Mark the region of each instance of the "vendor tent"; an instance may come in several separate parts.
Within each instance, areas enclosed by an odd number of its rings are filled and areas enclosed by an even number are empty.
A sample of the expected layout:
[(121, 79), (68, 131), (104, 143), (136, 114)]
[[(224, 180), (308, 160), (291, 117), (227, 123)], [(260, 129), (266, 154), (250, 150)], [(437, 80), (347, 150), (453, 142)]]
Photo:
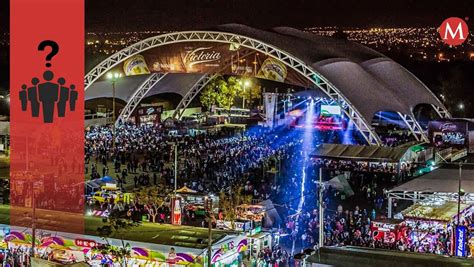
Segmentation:
[(321, 158), (343, 160), (357, 160), (362, 161), (385, 162), (389, 162), (398, 163), (405, 155), (409, 150), (411, 146), (416, 145), (413, 143), (409, 143), (411, 144), (395, 147), (387, 147), (373, 146), (355, 145), (333, 144), (321, 144), (311, 153), (311, 157), (316, 158)]
[[(398, 186), (390, 190), (389, 192), (432, 192), (457, 193), (458, 189), (459, 169), (452, 169), (440, 168), (434, 170), (431, 172), (412, 180)], [(462, 177), (461, 186), (463, 190), (467, 193), (474, 193), (474, 169), (469, 169), (463, 168), (462, 173)]]
[[(395, 187), (387, 191), (388, 199), (388, 214), (391, 218), (391, 204), (393, 199), (410, 200), (416, 202), (425, 199), (448, 201), (452, 200), (457, 201), (457, 197), (459, 188), (459, 169), (455, 168), (438, 168), (417, 178)], [(466, 193), (462, 197), (462, 202), (471, 204), (474, 203), (474, 169), (462, 168), (461, 175), (461, 189)]]
[[(454, 219), (457, 215), (457, 209), (458, 207), (456, 202), (447, 202), (443, 204), (438, 206), (429, 205), (425, 205), (417, 203), (402, 211), (402, 213), (405, 219), (412, 219), (425, 220), (440, 221), (449, 222)], [(470, 208), (472, 205), (461, 203), (460, 208), (461, 214), (465, 210)]]
[(183, 187), (175, 191), (178, 193), (197, 193), (197, 191), (193, 190), (186, 186), (183, 186)]

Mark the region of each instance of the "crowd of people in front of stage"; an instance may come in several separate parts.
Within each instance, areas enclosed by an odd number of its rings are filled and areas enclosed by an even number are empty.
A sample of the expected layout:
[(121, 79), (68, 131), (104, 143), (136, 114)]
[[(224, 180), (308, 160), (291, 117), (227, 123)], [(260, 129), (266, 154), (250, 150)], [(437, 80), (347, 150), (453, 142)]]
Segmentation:
[[(199, 192), (218, 194), (222, 190), (237, 186), (243, 186), (245, 195), (251, 195), (253, 199), (266, 199), (270, 197), (275, 187), (269, 182), (262, 180), (265, 172), (275, 168), (290, 155), (290, 151), (301, 142), (294, 139), (288, 134), (279, 135), (263, 129), (257, 129), (236, 135), (223, 132), (193, 136), (170, 136), (158, 126), (137, 126), (126, 124), (117, 129), (116, 136), (116, 141), (114, 145), (108, 140), (112, 137), (111, 127), (94, 127), (86, 131), (86, 169), (88, 174), (91, 170), (91, 179), (107, 175), (116, 178), (120, 187), (131, 189), (141, 186), (162, 184), (169, 189), (174, 188), (174, 150), (171, 142), (178, 143), (178, 187), (185, 186)], [(111, 203), (108, 207), (116, 206)], [(146, 141), (146, 145), (139, 144)]]
[[(276, 204), (283, 207), (284, 229), (284, 236), (281, 240), (285, 247), (302, 248), (317, 246), (319, 225), (317, 208), (317, 175), (319, 168), (323, 167), (327, 175), (332, 177), (345, 171), (351, 171), (351, 177), (348, 182), (356, 192), (346, 210), (342, 211), (339, 205), (345, 205), (345, 194), (331, 188), (325, 189), (324, 202), (327, 209), (325, 220), (325, 245), (352, 245), (374, 247), (387, 247), (388, 245), (372, 239), (370, 235), (370, 222), (377, 216), (385, 213), (386, 200), (383, 193), (388, 183), (393, 185), (397, 170), (407, 176), (411, 175), (416, 166), (403, 166), (399, 171), (394, 164), (384, 163), (370, 164), (354, 161), (319, 160), (305, 161), (302, 136), (296, 136), (289, 131), (278, 132), (261, 129), (255, 129), (237, 134), (222, 131), (194, 136), (170, 136), (159, 126), (137, 126), (130, 124), (123, 124), (117, 129), (115, 144), (112, 143), (112, 132), (110, 127), (92, 127), (86, 131), (86, 170), (93, 178), (109, 175), (117, 179), (121, 187), (132, 188), (149, 185), (163, 184), (170, 190), (174, 185), (174, 154), (173, 144), (178, 143), (178, 187), (185, 186), (202, 193), (218, 193), (236, 185), (242, 186), (244, 194), (249, 195), (256, 200), (270, 199)], [(444, 244), (434, 249), (417, 244), (412, 246), (396, 243), (389, 244), (390, 248), (431, 252), (445, 254), (446, 243), (440, 242)], [(168, 222), (169, 210), (163, 209), (158, 216), (158, 222)], [(274, 253), (261, 251), (260, 256), (266, 262), (271, 262)], [(133, 205), (125, 208), (136, 214), (144, 213), (139, 205)], [(307, 178), (302, 186), (301, 168), (305, 168)], [(313, 145), (323, 141), (314, 139)], [(272, 169), (279, 171), (266, 173)], [(111, 204), (110, 208), (120, 208)], [(110, 162), (114, 163), (109, 171)], [(304, 195), (302, 202), (300, 194)]]

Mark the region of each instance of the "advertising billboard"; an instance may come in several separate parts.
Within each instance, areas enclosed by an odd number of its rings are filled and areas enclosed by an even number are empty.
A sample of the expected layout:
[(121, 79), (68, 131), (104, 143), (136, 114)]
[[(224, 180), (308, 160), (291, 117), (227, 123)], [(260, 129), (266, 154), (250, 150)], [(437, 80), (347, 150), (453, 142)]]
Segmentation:
[(437, 121), (430, 121), (428, 125), (428, 136), (431, 143), (438, 147), (459, 146), (465, 146), (467, 142), (468, 127), (468, 123), (466, 121), (454, 120), (439, 120)]
[(259, 53), (251, 49), (233, 44), (226, 44), (210, 42), (186, 42), (170, 45), (157, 47), (143, 52), (129, 58), (121, 64), (116, 70), (121, 72), (126, 76), (130, 76), (154, 73), (203, 73), (255, 77), (285, 83), (306, 87), (310, 86), (308, 79), (292, 69), (288, 67), (282, 62), (274, 58)]
[(181, 203), (181, 199), (177, 197), (173, 197), (171, 203), (171, 212), (172, 210), (171, 223), (174, 225), (181, 225), (182, 223)]
[(455, 256), (464, 257), (466, 256), (466, 236), (467, 228), (464, 226), (461, 225), (456, 227), (455, 243), (455, 249), (454, 247), (455, 252)]
[(135, 55), (124, 61), (123, 66), (123, 70), (125, 75), (128, 76), (139, 75), (146, 74), (150, 74), (150, 72), (147, 65), (144, 57), (140, 55)]
[(135, 113), (135, 122), (138, 124), (156, 123), (160, 123), (161, 121), (161, 114), (163, 110), (163, 106), (141, 106), (136, 109), (134, 113)]

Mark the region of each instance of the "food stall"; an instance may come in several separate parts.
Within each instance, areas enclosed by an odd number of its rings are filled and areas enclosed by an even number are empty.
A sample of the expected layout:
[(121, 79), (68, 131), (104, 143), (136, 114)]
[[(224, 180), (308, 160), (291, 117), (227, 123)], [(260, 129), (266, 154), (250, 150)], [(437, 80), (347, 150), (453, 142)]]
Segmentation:
[[(206, 198), (210, 196), (193, 190), (186, 186), (184, 186), (176, 191), (177, 196), (181, 198), (182, 208), (184, 212), (188, 212), (193, 213), (198, 216), (205, 216), (205, 206), (204, 208)], [(217, 210), (219, 203), (219, 196), (210, 195), (213, 203), (213, 207)]]
[[(437, 222), (440, 224), (448, 224), (452, 221), (457, 219), (458, 214), (458, 203), (453, 201), (434, 202), (430, 202), (426, 201), (426, 202), (415, 203), (415, 204), (402, 211), (402, 215), (407, 222), (415, 221)], [(460, 212), (461, 218), (468, 215), (472, 213), (472, 204), (462, 203), (460, 205)]]
[(265, 207), (262, 205), (255, 205), (243, 204), (236, 207), (237, 215), (238, 218), (242, 220), (248, 220), (253, 221), (257, 223), (261, 223), (265, 215)]
[[(454, 201), (443, 201), (439, 202), (435, 201), (426, 201), (417, 203), (402, 211), (402, 214), (407, 225), (411, 227), (409, 238), (410, 243), (419, 243), (431, 246), (437, 242), (439, 237), (439, 233), (444, 233), (449, 235), (453, 231), (452, 222), (457, 221), (458, 211), (458, 203)], [(460, 213), (461, 219), (472, 215), (473, 208), (472, 204), (462, 203), (460, 205)]]
[(93, 207), (91, 211), (90, 210), (90, 215), (97, 216), (103, 216), (101, 217), (107, 216), (107, 212), (102, 209), (95, 210), (100, 206), (104, 204), (112, 203), (116, 204), (120, 202), (127, 204), (131, 202), (133, 198), (133, 193), (124, 193), (118, 188), (116, 183), (112, 182), (108, 182), (101, 185), (99, 190), (94, 191), (87, 196), (87, 203)]
[(258, 252), (266, 248), (270, 248), (270, 250), (273, 246), (273, 241), (272, 234), (268, 232), (264, 232), (260, 231), (259, 231), (258, 227), (257, 229), (253, 231), (249, 234), (249, 248), (252, 252), (252, 255), (256, 257), (258, 254)]
[(371, 235), (374, 240), (378, 241), (382, 241), (382, 242), (391, 244), (398, 241), (407, 242), (409, 228), (403, 220), (399, 219), (379, 219), (371, 222)]
[(217, 267), (235, 267), (242, 266), (243, 259), (247, 250), (247, 238), (243, 235), (227, 235), (212, 246), (212, 253), (211, 262), (212, 266)]

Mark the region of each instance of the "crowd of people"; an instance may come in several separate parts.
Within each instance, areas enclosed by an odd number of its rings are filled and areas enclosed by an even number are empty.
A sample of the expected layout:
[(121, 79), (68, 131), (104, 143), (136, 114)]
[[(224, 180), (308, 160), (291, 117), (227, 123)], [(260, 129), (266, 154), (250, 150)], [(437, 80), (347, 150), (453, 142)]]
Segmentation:
[(269, 248), (271, 247), (266, 247), (261, 249), (257, 254), (256, 261), (256, 266), (258, 267), (277, 266), (289, 266), (291, 260), (289, 255), (287, 251), (280, 246), (276, 246), (272, 249)]
[(23, 267), (27, 267), (31, 266), (30, 259), (31, 254), (31, 250), (26, 248), (23, 248), (19, 247), (21, 248), (6, 249), (0, 252), (0, 263), (1, 261), (3, 267), (17, 267), (15, 266)]
[[(111, 127), (91, 127), (85, 132), (86, 171), (93, 178), (109, 175), (117, 179), (121, 188), (125, 190), (142, 186), (162, 184), (170, 191), (174, 186), (174, 146), (178, 145), (178, 187), (186, 186), (198, 192), (220, 194), (238, 186), (243, 187), (243, 193), (256, 201), (271, 199), (276, 205), (278, 211), (284, 220), (280, 224), (283, 228), (281, 253), (270, 250), (259, 252), (259, 259), (263, 262), (269, 263), (287, 253), (285, 249), (295, 251), (309, 247), (317, 247), (319, 238), (318, 202), (317, 198), (319, 169), (323, 169), (323, 176), (327, 178), (349, 172), (348, 182), (354, 191), (348, 202), (346, 193), (330, 187), (325, 188), (323, 200), (326, 211), (324, 219), (324, 245), (350, 245), (372, 247), (396, 248), (401, 250), (422, 251), (441, 254), (445, 253), (446, 244), (433, 249), (420, 248), (420, 243), (408, 245), (395, 242), (389, 244), (374, 240), (371, 236), (370, 225), (375, 218), (385, 214), (386, 200), (384, 193), (385, 189), (400, 181), (393, 177), (411, 177), (417, 166), (404, 166), (399, 170), (395, 164), (309, 159), (303, 131), (298, 132), (291, 129), (268, 130), (258, 127), (242, 132), (219, 131), (192, 136), (188, 135), (178, 136), (169, 134), (160, 126), (123, 124), (117, 130), (113, 143)], [(144, 211), (140, 205), (133, 204), (124, 208), (132, 211), (128, 216), (139, 218)], [(158, 222), (167, 222), (170, 217), (170, 210), (164, 208), (159, 211)], [(325, 141), (321, 136), (331, 138), (332, 134), (313, 136), (311, 142), (313, 146)], [(110, 208), (123, 210), (119, 205), (111, 203)], [(439, 240), (448, 240), (445, 236)]]
[(329, 169), (343, 171), (360, 172), (383, 173), (394, 175), (404, 172), (411, 176), (415, 168), (411, 165), (404, 166), (403, 168), (398, 169), (397, 163), (381, 162), (351, 161), (353, 160), (342, 160), (318, 159), (316, 163), (325, 169)]

